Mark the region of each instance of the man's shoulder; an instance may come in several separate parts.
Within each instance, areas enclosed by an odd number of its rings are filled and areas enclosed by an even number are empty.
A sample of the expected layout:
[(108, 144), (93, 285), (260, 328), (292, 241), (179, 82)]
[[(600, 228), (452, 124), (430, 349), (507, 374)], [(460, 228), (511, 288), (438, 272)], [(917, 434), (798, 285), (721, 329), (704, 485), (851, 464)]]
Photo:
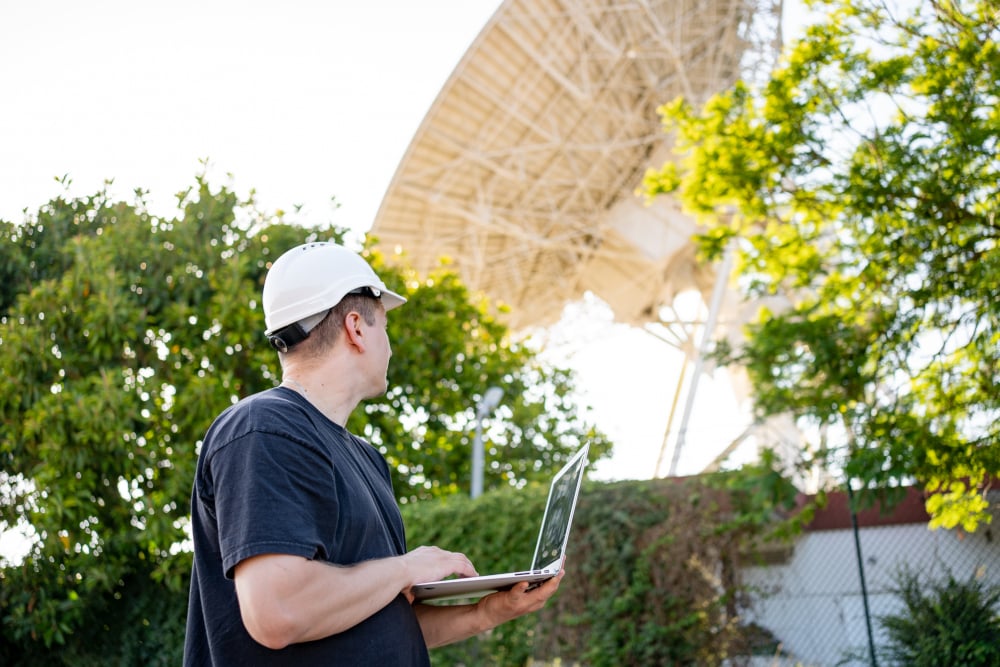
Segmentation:
[(230, 421), (241, 421), (251, 420), (262, 414), (282, 413), (294, 407), (294, 403), (279, 388), (271, 388), (245, 397), (223, 410), (216, 419), (215, 423)]
[(249, 434), (256, 432), (293, 436), (303, 428), (303, 424), (310, 422), (305, 409), (293, 396), (278, 388), (274, 388), (245, 397), (227, 408), (218, 415), (210, 427), (206, 436), (206, 442), (218, 446), (237, 440)]

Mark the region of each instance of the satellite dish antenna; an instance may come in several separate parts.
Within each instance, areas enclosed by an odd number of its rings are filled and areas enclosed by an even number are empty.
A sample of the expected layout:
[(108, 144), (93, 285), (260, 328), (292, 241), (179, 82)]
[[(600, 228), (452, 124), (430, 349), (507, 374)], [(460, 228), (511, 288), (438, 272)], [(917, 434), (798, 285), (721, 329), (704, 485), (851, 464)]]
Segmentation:
[[(592, 292), (611, 306), (618, 321), (639, 325), (660, 321), (660, 312), (682, 291), (697, 290), (709, 304), (716, 282), (716, 270), (697, 263), (691, 238), (696, 226), (669, 197), (661, 197), (648, 207), (635, 193), (647, 168), (661, 166), (670, 156), (669, 138), (664, 134), (656, 107), (681, 95), (697, 105), (744, 76), (747, 57), (774, 53), (780, 3), (748, 0), (511, 0), (503, 2), (462, 58), (419, 127), (386, 192), (371, 231), (389, 262), (399, 253), (424, 276), (446, 259), (469, 287), (511, 307), (505, 319), (514, 331), (556, 323), (566, 305)], [(764, 43), (756, 43), (750, 29), (762, 15), (774, 24)], [(697, 345), (682, 345), (688, 354), (697, 354)]]
[(419, 127), (389, 186), (371, 229), (389, 258), (398, 247), (417, 271), (426, 274), (445, 256), (467, 284), (513, 307), (507, 322), (514, 329), (553, 323), (565, 304), (591, 291), (610, 304), (619, 320), (636, 324), (657, 320), (658, 308), (681, 290), (693, 287), (707, 295), (712, 291), (714, 272), (696, 264), (690, 238), (695, 226), (667, 197), (649, 209), (635, 194), (646, 169), (663, 163), (669, 155), (669, 142), (662, 129), (657, 107), (681, 94), (696, 104), (730, 85), (741, 75), (741, 62), (751, 45), (744, 32), (759, 3), (745, 0), (509, 0), (502, 3), (457, 66)]

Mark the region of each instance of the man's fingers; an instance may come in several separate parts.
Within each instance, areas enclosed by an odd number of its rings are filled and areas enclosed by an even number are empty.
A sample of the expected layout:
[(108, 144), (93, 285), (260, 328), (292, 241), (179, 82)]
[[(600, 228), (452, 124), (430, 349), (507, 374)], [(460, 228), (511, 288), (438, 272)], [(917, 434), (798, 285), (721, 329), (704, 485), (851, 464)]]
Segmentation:
[(462, 577), (477, 576), (477, 572), (469, 559), (462, 553), (449, 551), (436, 547), (421, 546), (410, 552), (405, 556), (412, 565), (414, 577), (414, 583), (443, 579), (453, 574)]

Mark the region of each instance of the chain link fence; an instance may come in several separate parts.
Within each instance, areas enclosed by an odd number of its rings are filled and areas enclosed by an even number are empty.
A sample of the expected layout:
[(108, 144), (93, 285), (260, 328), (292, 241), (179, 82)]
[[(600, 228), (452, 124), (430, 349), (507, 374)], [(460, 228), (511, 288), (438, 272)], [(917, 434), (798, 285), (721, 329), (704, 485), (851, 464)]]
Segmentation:
[(888, 637), (879, 619), (901, 611), (903, 604), (896, 592), (899, 573), (905, 571), (916, 575), (920, 584), (945, 581), (951, 576), (959, 582), (975, 578), (989, 586), (1000, 586), (1000, 494), (992, 492), (991, 503), (993, 522), (971, 534), (958, 530), (929, 530), (920, 495), (914, 491), (889, 515), (873, 510), (852, 517), (844, 494), (834, 494), (826, 509), (818, 513), (810, 528), (773, 563), (746, 569), (743, 575), (756, 591), (752, 621), (771, 639), (772, 654), (754, 658), (754, 667), (829, 667), (875, 665)]

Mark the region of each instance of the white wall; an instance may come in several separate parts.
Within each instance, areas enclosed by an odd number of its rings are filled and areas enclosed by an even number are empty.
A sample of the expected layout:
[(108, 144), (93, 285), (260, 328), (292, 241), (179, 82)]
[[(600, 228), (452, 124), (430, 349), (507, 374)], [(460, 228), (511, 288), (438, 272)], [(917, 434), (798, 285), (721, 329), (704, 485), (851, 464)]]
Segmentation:
[[(782, 643), (781, 654), (808, 667), (868, 664), (868, 640), (853, 532), (849, 529), (807, 532), (797, 540), (791, 559), (784, 564), (744, 569), (745, 581), (762, 592), (755, 602), (752, 620), (771, 631)], [(941, 578), (949, 571), (959, 582), (975, 575), (995, 585), (1000, 585), (1000, 537), (995, 535), (1000, 523), (995, 517), (992, 527), (968, 534), (959, 531), (929, 530), (925, 524), (915, 524), (862, 528), (859, 532), (873, 633), (877, 648), (882, 639), (877, 617), (896, 611), (900, 605), (892, 591), (894, 573), (904, 565), (929, 580)], [(848, 651), (859, 657), (844, 662)]]

